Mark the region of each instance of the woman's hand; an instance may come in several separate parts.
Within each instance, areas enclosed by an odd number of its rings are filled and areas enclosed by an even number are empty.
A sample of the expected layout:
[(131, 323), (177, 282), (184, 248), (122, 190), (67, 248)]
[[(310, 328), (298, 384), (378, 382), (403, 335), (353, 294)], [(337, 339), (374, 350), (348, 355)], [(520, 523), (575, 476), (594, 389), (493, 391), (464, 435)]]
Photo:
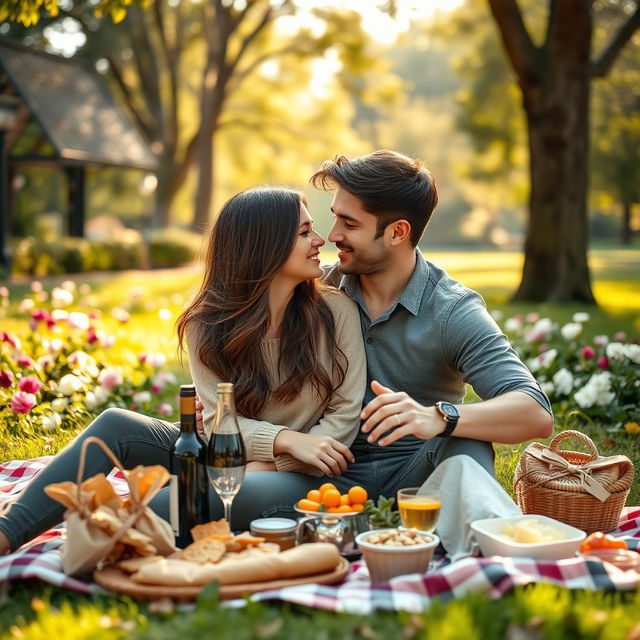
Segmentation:
[(310, 434), (283, 429), (277, 435), (274, 441), (274, 456), (286, 453), (306, 464), (317, 467), (325, 474), (331, 476), (337, 476), (345, 472), (349, 463), (354, 461), (353, 455), (348, 447), (331, 436)]
[(278, 471), (274, 462), (251, 461), (246, 464), (246, 472), (263, 471)]

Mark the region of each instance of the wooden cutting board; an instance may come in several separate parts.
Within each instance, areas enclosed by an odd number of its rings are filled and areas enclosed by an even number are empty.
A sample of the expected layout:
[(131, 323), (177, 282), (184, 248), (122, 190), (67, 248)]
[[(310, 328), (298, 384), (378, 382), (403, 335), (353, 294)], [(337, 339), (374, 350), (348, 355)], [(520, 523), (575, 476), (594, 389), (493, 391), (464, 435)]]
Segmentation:
[[(134, 582), (127, 573), (114, 566), (108, 566), (93, 572), (94, 581), (104, 588), (114, 592), (126, 595), (142, 600), (154, 600), (164, 598), (169, 598), (184, 602), (195, 600), (198, 594), (205, 585), (191, 586), (173, 586), (145, 585)], [(244, 596), (263, 591), (307, 584), (333, 584), (342, 580), (347, 574), (349, 570), (349, 563), (345, 558), (341, 558), (337, 567), (329, 572), (296, 578), (234, 585), (221, 585), (219, 591), (219, 599), (227, 599), (240, 598)]]

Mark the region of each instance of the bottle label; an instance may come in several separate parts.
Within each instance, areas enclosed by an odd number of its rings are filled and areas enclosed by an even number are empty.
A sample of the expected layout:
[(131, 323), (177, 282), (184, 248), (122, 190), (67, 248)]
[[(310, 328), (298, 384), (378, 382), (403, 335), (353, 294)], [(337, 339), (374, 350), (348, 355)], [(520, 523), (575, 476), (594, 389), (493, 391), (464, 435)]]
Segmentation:
[(169, 498), (170, 522), (175, 536), (180, 535), (179, 526), (179, 508), (178, 477), (175, 473), (170, 476)]

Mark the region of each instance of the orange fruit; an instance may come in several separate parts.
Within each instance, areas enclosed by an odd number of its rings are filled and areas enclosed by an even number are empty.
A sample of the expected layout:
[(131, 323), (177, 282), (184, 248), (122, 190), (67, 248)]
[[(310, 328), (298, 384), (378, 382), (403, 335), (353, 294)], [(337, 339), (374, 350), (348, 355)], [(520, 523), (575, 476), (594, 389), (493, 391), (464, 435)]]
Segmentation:
[(340, 512), (340, 508), (338, 507), (331, 507), (327, 509), (328, 514), (329, 513), (338, 513)]
[(298, 508), (302, 510), (309, 511), (318, 511), (320, 507), (320, 503), (307, 499), (301, 499), (297, 504)]
[(307, 493), (306, 498), (309, 500), (319, 503), (322, 501), (322, 496), (319, 490), (311, 490)]
[(350, 507), (350, 508), (352, 512), (358, 512), (364, 510), (364, 505), (362, 504), (355, 504)]
[(354, 508), (350, 505), (344, 504), (337, 507), (339, 513), (350, 513), (354, 511)]
[(323, 493), (322, 498), (323, 502), (327, 508), (336, 507), (340, 506), (340, 493), (335, 489), (329, 489)]
[(367, 500), (368, 496), (367, 491), (362, 487), (357, 485), (350, 488), (348, 492), (348, 496), (352, 504), (360, 504), (364, 505)]
[(344, 494), (340, 496), (340, 505), (349, 505), (352, 503), (351, 502), (348, 495), (346, 494)]
[(328, 482), (323, 484), (322, 484), (319, 489), (320, 495), (324, 495), (325, 492), (329, 490), (337, 490), (334, 484)]

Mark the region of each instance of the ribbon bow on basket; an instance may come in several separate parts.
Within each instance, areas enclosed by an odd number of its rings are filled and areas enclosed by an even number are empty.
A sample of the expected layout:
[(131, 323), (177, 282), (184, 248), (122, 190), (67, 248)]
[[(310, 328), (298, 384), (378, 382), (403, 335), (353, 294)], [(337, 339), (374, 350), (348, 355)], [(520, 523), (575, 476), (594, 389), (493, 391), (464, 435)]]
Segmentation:
[[(597, 448), (591, 439), (581, 432), (569, 430), (560, 433), (551, 441), (548, 447), (539, 443), (529, 444), (522, 455), (515, 470), (514, 485), (518, 504), (524, 513), (534, 513), (550, 516), (584, 530), (612, 530), (616, 525), (633, 480), (633, 464), (627, 456), (620, 455), (603, 457), (599, 455)], [(586, 445), (588, 453), (563, 450), (558, 449), (560, 442), (569, 438), (576, 438)]]
[[(76, 484), (69, 481), (49, 485), (44, 489), (47, 495), (67, 507), (64, 517), (67, 525), (66, 539), (62, 549), (62, 566), (66, 574), (73, 575), (84, 573), (93, 569), (101, 562), (112, 563), (125, 555), (140, 556), (159, 554), (168, 555), (175, 551), (173, 530), (170, 525), (151, 510), (147, 505), (170, 477), (168, 471), (159, 465), (145, 467), (140, 465), (129, 471), (125, 470), (119, 460), (99, 438), (89, 437), (82, 444)], [(130, 496), (124, 499), (118, 496), (105, 475), (101, 473), (82, 481), (85, 465), (87, 447), (93, 443), (101, 447), (107, 456), (122, 473), (130, 489)]]

